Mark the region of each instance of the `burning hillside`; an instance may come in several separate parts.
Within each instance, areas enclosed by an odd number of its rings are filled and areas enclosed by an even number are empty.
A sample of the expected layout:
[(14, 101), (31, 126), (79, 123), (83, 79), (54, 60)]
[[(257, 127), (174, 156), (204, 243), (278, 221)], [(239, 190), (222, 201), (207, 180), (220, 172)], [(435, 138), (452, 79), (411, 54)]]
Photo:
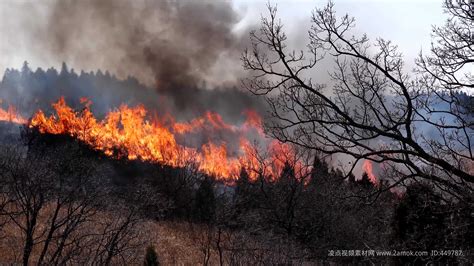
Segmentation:
[[(289, 145), (273, 140), (269, 140), (264, 137), (261, 118), (255, 112), (248, 110), (244, 114), (247, 118), (245, 122), (239, 125), (227, 124), (218, 113), (207, 112), (202, 116), (194, 119), (189, 122), (177, 122), (170, 114), (161, 117), (156, 114), (152, 115), (141, 105), (133, 107), (123, 105), (119, 108), (108, 113), (104, 120), (98, 120), (90, 110), (92, 102), (82, 98), (83, 109), (79, 112), (68, 106), (63, 97), (52, 105), (56, 113), (48, 117), (41, 109), (32, 117), (29, 126), (36, 128), (42, 133), (57, 134), (66, 134), (77, 138), (93, 148), (111, 157), (154, 162), (176, 167), (183, 167), (190, 164), (197, 164), (199, 170), (220, 179), (229, 181), (237, 178), (242, 168), (247, 169), (251, 178), (255, 179), (260, 173), (275, 177), (279, 175), (286, 163), (293, 161), (298, 173), (307, 172), (302, 162), (297, 162), (295, 153)], [(263, 142), (267, 148), (267, 156), (265, 164), (257, 160), (255, 147), (251, 144), (256, 141)], [(192, 133), (207, 137), (203, 144), (199, 147), (186, 146), (186, 138), (193, 138)], [(224, 140), (216, 141), (212, 136), (212, 132), (232, 136), (228, 143)], [(238, 148), (230, 148), (236, 144), (230, 142), (238, 142)], [(261, 169), (263, 164), (266, 169)]]
[(23, 124), (27, 123), (27, 119), (26, 119), (19, 114), (18, 113), (14, 107), (10, 105), (7, 110), (0, 108), (0, 121), (2, 121), (14, 123), (19, 124)]
[[(447, 23), (403, 37), (406, 27), (421, 29), (435, 21), (420, 21), (437, 17), (430, 5), (418, 10), (399, 5), (356, 7), (361, 18), (370, 17), (387, 27), (375, 27), (344, 12), (355, 8), (353, 3), (336, 6), (333, 1), (315, 7), (306, 3), (252, 3), (260, 1), (99, 0), (14, 1), (0, 1), (0, 35), (9, 42), (0, 42), (0, 71), (6, 70), (0, 80), (0, 258), (1, 264), (42, 265), (209, 265), (430, 264), (470, 264), (474, 261), (472, 212), (474, 204), (474, 103), (471, 67), (474, 60), (472, 35), (473, 1), (444, 1)], [(423, 53), (415, 53), (406, 47), (423, 47)], [(390, 34), (371, 35), (379, 30), (390, 29)], [(402, 12), (406, 23), (396, 23)], [(431, 43), (422, 37), (431, 32)], [(414, 36), (421, 42), (412, 46)]]

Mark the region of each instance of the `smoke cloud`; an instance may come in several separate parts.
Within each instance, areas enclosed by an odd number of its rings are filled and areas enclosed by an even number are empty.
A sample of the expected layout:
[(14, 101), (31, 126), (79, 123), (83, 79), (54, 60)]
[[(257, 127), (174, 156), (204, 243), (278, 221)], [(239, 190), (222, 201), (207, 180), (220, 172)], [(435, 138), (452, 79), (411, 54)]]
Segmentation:
[[(156, 108), (191, 117), (206, 110), (218, 111), (225, 116), (240, 116), (243, 109), (253, 108), (262, 113), (263, 105), (259, 100), (238, 88), (240, 79), (245, 75), (239, 59), (241, 53), (248, 41), (248, 29), (242, 30), (242, 34), (235, 33), (235, 27), (241, 19), (230, 1), (184, 1), (162, 0), (158, 1), (140, 0), (136, 1), (122, 0), (83, 0), (79, 1), (67, 0), (56, 1), (52, 0), (37, 4), (14, 4), (19, 15), (14, 24), (20, 31), (22, 43), (46, 61), (63, 62), (77, 69), (98, 69), (107, 70), (123, 79), (131, 75), (155, 90), (160, 103)], [(31, 18), (22, 11), (26, 8), (31, 9), (30, 14), (34, 14), (35, 19)], [(96, 104), (100, 104), (100, 99), (92, 99)], [(130, 93), (141, 94), (140, 89)]]
[[(243, 38), (232, 33), (232, 29), (239, 19), (230, 2), (218, 1), (139, 1), (113, 0), (97, 1), (89, 0), (79, 1), (67, 0), (56, 2), (47, 23), (45, 38), (50, 40), (48, 46), (52, 53), (62, 58), (71, 58), (75, 62), (83, 60), (98, 59), (103, 62), (106, 68), (111, 70), (120, 76), (133, 75), (155, 87), (160, 94), (169, 95), (178, 109), (185, 109), (189, 106), (204, 105), (213, 99), (201, 99), (211, 96), (201, 90), (219, 86), (229, 86), (238, 80), (240, 74), (236, 64), (240, 69), (240, 63), (229, 64), (229, 59), (220, 61), (225, 57), (236, 61), (242, 49)], [(226, 68), (235, 75), (228, 80), (224, 80), (212, 72), (217, 68)]]

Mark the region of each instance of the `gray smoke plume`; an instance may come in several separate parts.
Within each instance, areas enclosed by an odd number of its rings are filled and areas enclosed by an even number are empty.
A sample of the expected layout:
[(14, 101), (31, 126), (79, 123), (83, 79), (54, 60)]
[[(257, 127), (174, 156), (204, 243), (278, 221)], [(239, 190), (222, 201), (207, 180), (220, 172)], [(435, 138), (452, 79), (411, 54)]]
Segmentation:
[[(233, 10), (230, 2), (222, 1), (175, 1), (83, 0), (79, 1), (65, 0), (55, 2), (42, 34), (35, 35), (48, 41), (39, 42), (45, 44), (43, 49), (72, 64), (87, 65), (87, 61), (99, 62), (100, 67), (111, 70), (120, 77), (132, 75), (154, 87), (159, 94), (167, 96), (174, 102), (174, 106), (181, 111), (199, 112), (210, 107), (220, 105), (230, 109), (223, 112), (231, 113), (241, 109), (243, 103), (248, 108), (259, 108), (256, 100), (246, 94), (231, 88), (236, 85), (243, 72), (238, 59), (248, 35), (238, 36), (232, 32), (234, 26), (239, 20), (237, 13)], [(223, 77), (222, 69), (231, 74)]]

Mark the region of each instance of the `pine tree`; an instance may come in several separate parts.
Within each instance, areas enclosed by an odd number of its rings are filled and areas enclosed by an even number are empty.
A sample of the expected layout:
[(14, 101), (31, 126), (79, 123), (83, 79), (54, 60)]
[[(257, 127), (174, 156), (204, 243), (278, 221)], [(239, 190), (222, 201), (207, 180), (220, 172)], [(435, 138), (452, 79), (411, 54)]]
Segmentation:
[(240, 212), (241, 211), (245, 212), (247, 210), (254, 208), (257, 204), (257, 193), (255, 193), (253, 184), (251, 183), (249, 175), (247, 171), (243, 167), (240, 173), (239, 178), (236, 182), (236, 186), (235, 190), (234, 199), (236, 210)]
[(21, 74), (23, 78), (28, 78), (32, 71), (31, 70), (29, 67), (29, 65), (27, 61), (24, 61), (21, 71)]
[(63, 62), (61, 68), (60, 75), (63, 76), (67, 76), (69, 73), (68, 68), (65, 62)]
[(250, 185), (249, 176), (245, 168), (241, 168), (239, 178), (236, 182), (236, 186), (235, 193), (236, 197), (238, 198), (247, 194), (248, 190)]
[(328, 165), (326, 161), (320, 159), (318, 155), (316, 155), (313, 162), (313, 166), (311, 174), (310, 184), (315, 185), (318, 181), (319, 180), (325, 179), (330, 176), (329, 175), (330, 170)]
[(289, 162), (285, 162), (285, 164), (282, 170), (280, 175), (279, 182), (287, 184), (292, 183), (296, 180), (295, 172), (294, 168)]
[(211, 178), (205, 177), (202, 181), (196, 193), (194, 208), (194, 215), (196, 220), (200, 222), (211, 222), (214, 217), (216, 203), (213, 186)]
[(365, 188), (369, 188), (373, 187), (373, 185), (369, 178), (368, 174), (365, 172), (364, 172), (361, 179), (357, 181), (357, 185), (358, 184)]

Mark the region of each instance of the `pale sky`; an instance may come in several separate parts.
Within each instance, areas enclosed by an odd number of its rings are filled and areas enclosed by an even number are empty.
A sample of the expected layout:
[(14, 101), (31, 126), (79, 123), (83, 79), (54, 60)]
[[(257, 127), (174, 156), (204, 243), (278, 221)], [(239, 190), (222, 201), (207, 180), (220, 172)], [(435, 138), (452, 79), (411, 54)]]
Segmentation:
[[(430, 34), (432, 25), (440, 25), (444, 24), (446, 17), (443, 13), (442, 4), (444, 0), (333, 0), (336, 9), (339, 15), (343, 15), (347, 13), (356, 18), (356, 31), (367, 34), (372, 41), (378, 37), (391, 40), (398, 46), (405, 56), (407, 63), (415, 58), (421, 49), (428, 51), (431, 40)], [(269, 3), (276, 3), (278, 8), (279, 13), (290, 34), (288, 39), (291, 39), (291, 33), (301, 33), (305, 34), (309, 28), (311, 12), (317, 7), (322, 7), (328, 2), (324, 0), (287, 0), (275, 1)], [(238, 10), (244, 14), (243, 24), (260, 19), (260, 14), (265, 14), (267, 1), (261, 0), (235, 0), (234, 4)]]
[[(403, 53), (408, 64), (413, 61), (422, 47), (425, 51), (429, 48), (431, 27), (433, 24), (442, 25), (445, 19), (442, 8), (442, 0), (334, 0), (336, 8), (340, 15), (348, 13), (356, 18), (357, 25), (356, 30), (362, 33), (367, 33), (370, 38), (382, 37), (394, 41)], [(28, 60), (33, 68), (40, 67), (60, 66), (60, 60), (46, 57), (37, 50), (30, 48), (36, 44), (32, 42), (25, 43), (22, 28), (27, 23), (34, 23), (41, 20), (47, 13), (49, 0), (0, 0), (0, 74), (8, 67), (19, 68), (24, 60)], [(279, 12), (286, 27), (289, 38), (305, 36), (309, 27), (309, 23), (311, 12), (316, 6), (323, 6), (327, 1), (295, 0), (274, 0), (269, 2), (278, 5)], [(266, 14), (266, 0), (234, 0), (233, 5), (243, 18), (237, 26), (237, 30), (258, 21), (261, 14)], [(28, 15), (21, 20), (17, 20), (18, 7), (13, 7), (20, 2), (27, 3), (26, 8), (21, 10)], [(28, 3), (34, 4), (37, 10), (28, 10)]]

